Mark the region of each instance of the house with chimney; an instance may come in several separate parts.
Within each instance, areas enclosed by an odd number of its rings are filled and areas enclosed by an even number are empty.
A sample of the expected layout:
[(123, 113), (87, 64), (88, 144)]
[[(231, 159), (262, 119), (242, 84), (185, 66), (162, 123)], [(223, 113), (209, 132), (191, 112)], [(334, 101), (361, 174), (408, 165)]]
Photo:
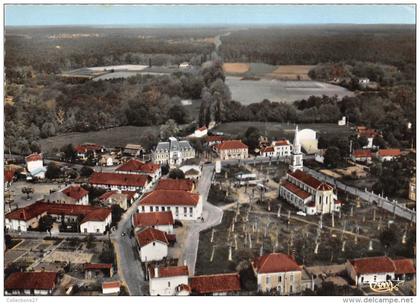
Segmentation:
[(302, 269), (292, 257), (282, 253), (271, 253), (266, 255), (255, 258), (251, 263), (254, 273), (257, 278), (258, 291), (265, 292), (275, 292), (280, 295), (291, 295), (299, 293), (302, 291)]
[(43, 200), (47, 202), (52, 202), (62, 204), (85, 205), (89, 205), (89, 192), (79, 185), (71, 185), (59, 191), (53, 192), (48, 195)]
[(370, 284), (395, 280), (412, 280), (416, 272), (414, 265), (413, 260), (409, 259), (396, 259), (394, 260), (386, 256), (379, 256), (377, 257), (369, 257), (350, 260), (346, 261), (346, 270), (353, 283), (357, 286), (361, 286)]
[(113, 191), (119, 190), (124, 191), (134, 191), (140, 193), (147, 191), (150, 185), (150, 177), (145, 175), (137, 174), (116, 173), (110, 172), (94, 172), (89, 179), (89, 184), (94, 187), (100, 188)]
[(214, 150), (218, 153), (219, 157), (222, 160), (237, 159), (244, 159), (248, 158), (248, 146), (245, 144), (240, 140), (226, 140), (221, 143), (217, 145), (214, 146)]
[(58, 277), (56, 272), (14, 272), (8, 276), (5, 280), (4, 285), (4, 292), (6, 296), (41, 296), (52, 295), (52, 294), (56, 287), (58, 282)]
[(188, 266), (152, 266), (152, 265), (148, 268), (149, 286), (149, 294), (152, 296), (161, 296), (184, 295), (189, 295), (189, 281), (188, 279), (189, 275)]
[(165, 232), (156, 229), (151, 227), (148, 227), (144, 229), (136, 232), (136, 239), (138, 247), (140, 259), (143, 263), (154, 261), (160, 261), (168, 256), (168, 248), (169, 242)]

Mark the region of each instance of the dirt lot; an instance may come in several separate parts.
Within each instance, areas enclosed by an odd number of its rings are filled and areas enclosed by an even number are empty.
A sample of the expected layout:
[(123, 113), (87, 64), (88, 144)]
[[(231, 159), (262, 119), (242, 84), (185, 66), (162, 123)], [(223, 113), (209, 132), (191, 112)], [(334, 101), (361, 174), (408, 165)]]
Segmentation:
[(310, 65), (284, 65), (280, 66), (272, 72), (266, 75), (269, 77), (272, 77), (277, 79), (286, 80), (310, 80), (308, 73), (314, 66)]
[(240, 74), (248, 72), (250, 68), (250, 65), (246, 63), (224, 63), (223, 65), (223, 69), (225, 73), (232, 74)]

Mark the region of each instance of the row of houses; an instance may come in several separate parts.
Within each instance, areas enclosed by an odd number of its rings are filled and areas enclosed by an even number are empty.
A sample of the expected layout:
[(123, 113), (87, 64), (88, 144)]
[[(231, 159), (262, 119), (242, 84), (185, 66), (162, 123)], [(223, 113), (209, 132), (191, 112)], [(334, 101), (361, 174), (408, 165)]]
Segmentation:
[(356, 162), (360, 162), (371, 163), (373, 159), (374, 158), (375, 158), (382, 162), (385, 161), (390, 161), (395, 159), (401, 156), (401, 152), (400, 149), (380, 149), (376, 152), (373, 152), (369, 149), (359, 149), (352, 151), (350, 159)]

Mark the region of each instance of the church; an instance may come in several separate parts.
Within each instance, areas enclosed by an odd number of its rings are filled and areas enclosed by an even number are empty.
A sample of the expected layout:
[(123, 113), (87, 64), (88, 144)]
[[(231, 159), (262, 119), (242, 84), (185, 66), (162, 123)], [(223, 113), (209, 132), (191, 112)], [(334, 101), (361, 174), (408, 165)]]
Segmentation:
[(335, 192), (335, 188), (330, 184), (320, 181), (307, 173), (303, 171), (303, 156), (301, 150), (301, 146), (299, 142), (299, 135), (298, 126), (296, 128), (292, 151), (292, 162), (289, 167), (289, 170), (284, 180), (280, 183), (279, 196), (297, 208), (309, 215), (318, 214), (326, 214), (339, 211), (341, 207), (341, 201), (337, 200), (337, 196)]

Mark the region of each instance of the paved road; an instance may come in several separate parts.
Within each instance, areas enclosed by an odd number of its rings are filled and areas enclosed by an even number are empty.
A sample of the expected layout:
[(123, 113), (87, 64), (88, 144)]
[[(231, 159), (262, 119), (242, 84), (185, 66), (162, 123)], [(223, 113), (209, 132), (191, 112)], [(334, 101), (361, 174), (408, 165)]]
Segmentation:
[[(114, 245), (117, 258), (118, 272), (121, 278), (127, 287), (130, 295), (144, 295), (144, 292), (147, 288), (147, 282), (145, 281), (137, 248), (135, 237), (130, 237), (131, 225), (131, 217), (136, 211), (141, 196), (133, 204), (122, 216), (118, 226), (117, 230), (113, 232), (111, 236)], [(127, 235), (122, 236), (123, 231)]]
[(190, 275), (194, 275), (198, 249), (200, 232), (207, 229), (220, 224), (223, 216), (223, 210), (209, 203), (207, 199), (214, 171), (214, 164), (203, 165), (201, 177), (198, 186), (198, 192), (202, 195), (203, 207), (203, 212), (204, 222), (195, 222), (188, 225), (188, 233), (186, 239), (184, 255), (183, 257), (187, 264), (189, 269)]
[(376, 194), (365, 190), (361, 190), (344, 184), (343, 183), (312, 169), (306, 167), (303, 169), (318, 179), (325, 181), (334, 185), (338, 188), (353, 195), (357, 196), (371, 203), (375, 202), (379, 207), (384, 209), (398, 216), (414, 222), (416, 222), (416, 212), (401, 205), (396, 201), (391, 201)]

